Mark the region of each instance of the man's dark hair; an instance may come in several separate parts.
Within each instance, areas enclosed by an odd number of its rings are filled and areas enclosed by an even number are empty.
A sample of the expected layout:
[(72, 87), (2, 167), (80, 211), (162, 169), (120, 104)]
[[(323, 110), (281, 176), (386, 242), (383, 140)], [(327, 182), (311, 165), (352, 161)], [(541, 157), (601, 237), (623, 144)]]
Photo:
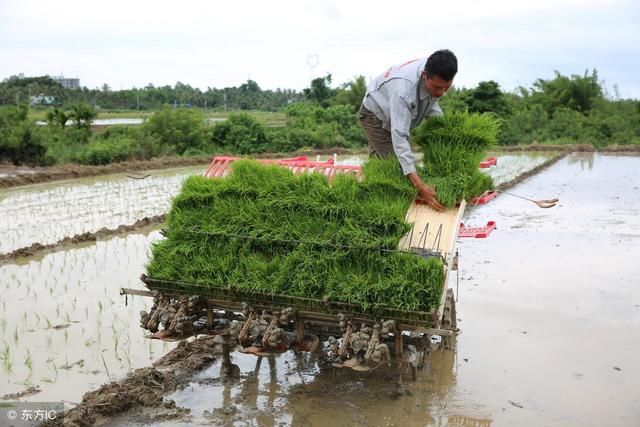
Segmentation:
[(457, 59), (453, 52), (447, 49), (443, 49), (435, 52), (428, 57), (425, 67), (425, 74), (430, 78), (435, 75), (447, 81), (451, 81), (455, 76), (457, 72)]

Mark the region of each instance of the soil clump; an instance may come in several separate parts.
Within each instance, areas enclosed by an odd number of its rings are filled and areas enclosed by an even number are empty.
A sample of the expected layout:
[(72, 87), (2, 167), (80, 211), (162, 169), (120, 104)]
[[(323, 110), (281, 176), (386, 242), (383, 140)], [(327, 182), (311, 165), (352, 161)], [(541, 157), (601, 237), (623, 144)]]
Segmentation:
[[(81, 403), (64, 413), (64, 426), (109, 425), (109, 419), (127, 412), (136, 419), (173, 420), (189, 418), (189, 409), (177, 407), (173, 400), (164, 400), (164, 396), (187, 384), (195, 373), (211, 365), (220, 353), (220, 345), (214, 342), (214, 337), (206, 336), (190, 341), (181, 341), (178, 346), (149, 367), (134, 370), (125, 379), (104, 384), (99, 388), (84, 395)], [(51, 425), (63, 425), (59, 422)]]

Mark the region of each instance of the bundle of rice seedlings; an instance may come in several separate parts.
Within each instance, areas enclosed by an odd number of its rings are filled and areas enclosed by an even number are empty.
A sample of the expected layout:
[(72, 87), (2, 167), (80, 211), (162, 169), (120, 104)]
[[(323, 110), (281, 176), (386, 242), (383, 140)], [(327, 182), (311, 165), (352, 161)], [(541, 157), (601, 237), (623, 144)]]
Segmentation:
[(479, 164), (485, 157), (487, 151), (496, 144), (499, 127), (499, 121), (490, 115), (464, 112), (452, 112), (439, 116), (431, 117), (415, 130), (411, 141), (422, 148), (424, 165), (417, 171), (429, 185), (435, 187), (439, 201), (447, 207), (452, 207), (463, 199), (469, 199), (480, 195), (485, 191), (493, 188), (493, 182), (489, 176), (481, 173), (478, 169)]
[(247, 160), (234, 162), (232, 174), (221, 180), (195, 176), (187, 178), (179, 195), (175, 197), (166, 224), (166, 239), (154, 244), (146, 273), (153, 279), (276, 295), (295, 296), (356, 304), (373, 313), (382, 306), (407, 311), (428, 311), (438, 306), (444, 280), (442, 261), (438, 258), (425, 259), (417, 255), (397, 251), (398, 242), (411, 229), (404, 216), (417, 193), (402, 174), (396, 160), (371, 159), (363, 167), (364, 178), (360, 181), (349, 175), (336, 175), (331, 186), (325, 176), (318, 174), (295, 175), (288, 169)]

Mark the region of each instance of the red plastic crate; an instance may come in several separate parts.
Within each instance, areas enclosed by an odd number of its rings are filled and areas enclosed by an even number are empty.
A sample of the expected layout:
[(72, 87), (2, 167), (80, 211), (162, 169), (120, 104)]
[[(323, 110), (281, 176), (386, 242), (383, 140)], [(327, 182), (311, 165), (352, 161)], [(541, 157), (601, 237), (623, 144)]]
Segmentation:
[[(359, 177), (362, 173), (362, 169), (360, 166), (340, 165), (335, 165), (333, 159), (322, 162), (309, 161), (307, 157), (302, 156), (288, 159), (258, 159), (259, 162), (266, 164), (274, 164), (289, 168), (296, 174), (315, 172), (325, 175), (330, 179), (336, 174), (353, 174)], [(231, 170), (230, 165), (237, 160), (241, 159), (240, 157), (226, 156), (216, 156), (212, 161), (203, 176), (214, 178), (218, 178), (226, 176)]]
[(486, 226), (478, 227), (468, 227), (461, 223), (460, 224), (460, 228), (458, 233), (458, 237), (473, 238), (487, 238), (496, 227), (495, 221), (489, 221)]
[(482, 168), (488, 168), (492, 166), (497, 165), (497, 158), (495, 157), (488, 157), (487, 159), (481, 162), (480, 163), (479, 167)]
[(475, 205), (480, 204), (485, 204), (496, 197), (497, 197), (498, 193), (495, 191), (490, 191), (485, 193), (478, 197), (471, 199), (471, 203)]

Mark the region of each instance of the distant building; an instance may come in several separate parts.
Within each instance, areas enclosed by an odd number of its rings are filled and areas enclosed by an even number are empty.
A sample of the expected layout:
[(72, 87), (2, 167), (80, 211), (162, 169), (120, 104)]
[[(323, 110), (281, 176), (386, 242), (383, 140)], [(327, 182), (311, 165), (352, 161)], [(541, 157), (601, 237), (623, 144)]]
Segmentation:
[(67, 78), (62, 75), (58, 76), (52, 76), (51, 79), (57, 82), (63, 86), (64, 88), (71, 89), (79, 89), (80, 87), (80, 83), (79, 78)]
[(42, 94), (38, 96), (31, 96), (30, 100), (30, 104), (31, 106), (38, 105), (54, 105), (55, 101), (55, 97), (43, 95)]

